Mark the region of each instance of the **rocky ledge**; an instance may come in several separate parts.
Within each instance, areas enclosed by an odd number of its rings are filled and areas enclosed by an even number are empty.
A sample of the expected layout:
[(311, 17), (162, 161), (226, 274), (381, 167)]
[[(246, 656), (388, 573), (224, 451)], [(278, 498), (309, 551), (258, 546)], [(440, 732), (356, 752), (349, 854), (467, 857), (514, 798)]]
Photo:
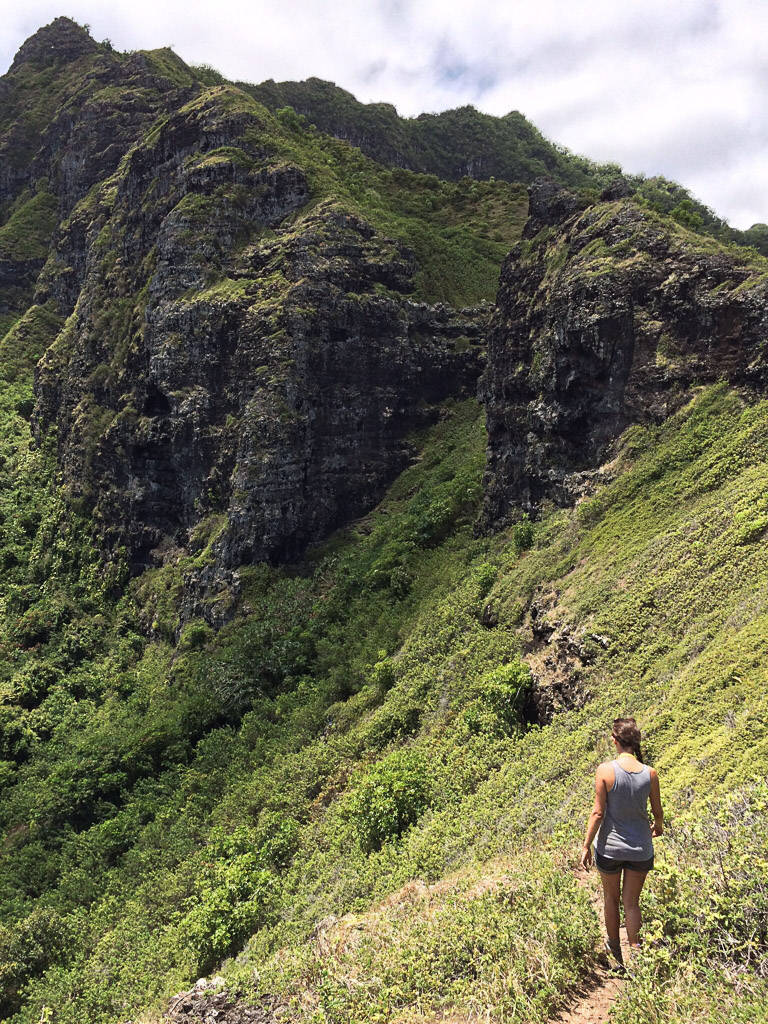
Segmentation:
[(566, 506), (591, 489), (596, 469), (610, 456), (611, 444), (630, 423), (661, 422), (686, 402), (697, 386), (723, 379), (752, 396), (764, 394), (768, 377), (768, 261), (749, 248), (726, 246), (677, 226), (631, 200), (608, 192), (593, 206), (550, 182), (539, 182), (530, 188), (530, 217), (522, 238), (503, 264), (495, 312), (488, 337), (487, 362), (479, 390), (487, 409), (488, 445), (484, 508), (480, 528), (494, 528), (515, 520), (523, 510), (535, 511), (545, 498)]
[(202, 978), (192, 988), (173, 997), (163, 1019), (171, 1024), (276, 1024), (276, 1018), (268, 1009), (248, 1005), (232, 997), (224, 987), (224, 979), (217, 976), (210, 979)]

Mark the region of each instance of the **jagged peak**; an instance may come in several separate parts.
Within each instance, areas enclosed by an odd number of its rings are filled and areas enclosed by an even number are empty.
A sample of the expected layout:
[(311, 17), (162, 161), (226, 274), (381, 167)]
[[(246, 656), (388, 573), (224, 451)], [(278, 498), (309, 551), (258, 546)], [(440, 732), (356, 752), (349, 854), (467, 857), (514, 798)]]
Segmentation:
[(66, 63), (99, 49), (98, 43), (92, 39), (86, 28), (67, 17), (59, 17), (47, 25), (42, 27), (24, 42), (18, 51), (9, 71), (15, 71), (25, 64), (48, 65), (59, 62)]

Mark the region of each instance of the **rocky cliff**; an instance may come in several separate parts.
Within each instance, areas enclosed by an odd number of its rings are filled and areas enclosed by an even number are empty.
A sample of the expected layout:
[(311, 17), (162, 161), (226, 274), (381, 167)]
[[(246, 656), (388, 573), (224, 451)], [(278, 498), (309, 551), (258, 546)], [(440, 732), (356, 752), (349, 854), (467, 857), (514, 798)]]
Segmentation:
[[(310, 544), (369, 508), (410, 458), (409, 433), (435, 419), (445, 398), (472, 394), (485, 357), (481, 352), (489, 306), (418, 302), (425, 271), (450, 294), (519, 236), (521, 195), (504, 183), (450, 185), (400, 170), (393, 173), (287, 114), (275, 116), (244, 90), (223, 83), (210, 88), (170, 50), (117, 54), (68, 19), (57, 19), (25, 43), (1, 84), (0, 310), (18, 345), (35, 322), (63, 325), (36, 368), (32, 426), (37, 445), (54, 434), (58, 470), (69, 507), (87, 516), (101, 557), (123, 559), (136, 571), (195, 554), (184, 585), (183, 612), (220, 623), (237, 592), (237, 567), (254, 561), (295, 561)], [(596, 204), (549, 183), (532, 186), (526, 235), (504, 263), (480, 394), (487, 406), (489, 441), (483, 526), (494, 527), (547, 498), (566, 504), (582, 493), (615, 437), (631, 422), (659, 421), (682, 404), (695, 385), (724, 376), (741, 387), (762, 388), (763, 261), (742, 249), (718, 247), (627, 197), (632, 187), (621, 181)], [(477, 125), (460, 111), (439, 121), (481, 155)], [(320, 82), (332, 131), (339, 90)], [(261, 91), (274, 108), (287, 97), (284, 88), (267, 83)], [(318, 83), (311, 80), (295, 94), (315, 103)], [(391, 108), (378, 115), (406, 130)], [(351, 129), (346, 135), (364, 147), (367, 140)], [(353, 103), (349, 125), (362, 124)]]
[(0, 79), (0, 318), (7, 325), (30, 304), (33, 286), (48, 254), (48, 248), (58, 223), (68, 217), (77, 202), (95, 185), (114, 172), (126, 151), (156, 118), (177, 107), (201, 88), (190, 72), (171, 51), (117, 53), (94, 41), (83, 28), (67, 18), (58, 18), (25, 41), (7, 74)]
[(768, 256), (768, 227), (757, 223), (745, 232), (731, 227), (681, 185), (660, 176), (624, 175), (616, 163), (598, 164), (550, 142), (517, 110), (496, 118), (469, 105), (436, 113), (424, 113), (408, 118), (400, 117), (392, 104), (379, 102), (365, 104), (332, 82), (312, 77), (304, 81), (275, 83), (272, 79), (257, 85), (237, 83), (272, 111), (289, 107), (321, 131), (350, 142), (378, 162), (456, 181), (464, 177), (480, 180), (497, 179), (528, 184), (546, 175), (566, 187), (595, 190), (594, 196), (616, 181), (658, 212), (677, 218), (687, 227), (693, 226), (721, 241), (753, 246)]
[(530, 188), (530, 217), (521, 240), (503, 264), (496, 309), (488, 336), (488, 362), (479, 389), (487, 410), (488, 448), (483, 524), (493, 528), (514, 519), (523, 510), (535, 510), (547, 499), (565, 506), (589, 491), (596, 469), (610, 456), (612, 443), (630, 423), (660, 423), (683, 405), (698, 386), (723, 379), (752, 395), (765, 393), (768, 371), (765, 341), (768, 331), (768, 262), (756, 253), (736, 246), (726, 248), (674, 224), (628, 198), (608, 190), (598, 204), (590, 203), (544, 180)]
[[(648, 885), (653, 958), (625, 988), (617, 1011), (635, 1023), (765, 1019), (766, 785), (750, 776), (768, 741), (768, 402), (764, 401), (767, 261), (678, 227), (616, 188), (576, 195), (546, 184), (525, 187), (393, 170), (303, 121), (161, 51), (121, 55), (62, 18), (25, 43), (0, 91), (0, 655), (0, 1015), (8, 1024), (324, 1020), (361, 1024), (395, 1020), (554, 1019), (599, 963), (600, 935), (588, 898), (567, 871), (614, 715), (635, 714), (676, 825)], [(485, 527), (511, 522), (527, 508), (541, 517), (478, 538), (487, 444)], [(306, 546), (348, 520), (348, 527), (304, 555)], [(472, 396), (480, 372), (488, 417)], [(473, 119), (444, 119), (460, 138)], [(470, 133), (456, 159), (478, 150)]]
[[(441, 401), (474, 393), (480, 366), (480, 350), (490, 306), (453, 307), (418, 302), (417, 275), (425, 269), (423, 257), (367, 220), (328, 176), (333, 158), (232, 85), (205, 88), (172, 52), (115, 54), (67, 19), (58, 19), (24, 44), (3, 84), (4, 168), (5, 223), (0, 229), (0, 276), (9, 324), (46, 314), (64, 325), (36, 368), (33, 431), (38, 445), (52, 432), (68, 505), (87, 515), (103, 558), (123, 557), (135, 571), (204, 550), (187, 580), (185, 611), (219, 622), (237, 591), (236, 567), (256, 560), (289, 561), (345, 521), (369, 509), (412, 455), (406, 435), (436, 419)], [(3, 258), (3, 239), (21, 237), (18, 221), (36, 214), (36, 235)]]
[[(328, 199), (291, 226), (280, 226), (310, 199), (303, 170), (276, 161), (257, 105), (227, 87), (217, 87), (183, 108), (131, 153), (119, 178), (102, 191), (100, 214), (86, 213), (90, 226), (84, 233), (73, 227), (74, 251), (64, 238), (57, 253), (70, 267), (77, 262), (81, 239), (91, 231), (79, 295), (73, 317), (37, 369), (37, 434), (56, 424), (60, 462), (71, 497), (87, 499), (107, 549), (125, 546), (133, 565), (158, 564), (166, 550), (188, 545), (197, 525), (217, 515), (216, 568), (229, 568), (254, 560), (295, 559), (309, 543), (370, 506), (382, 487), (409, 460), (405, 434), (431, 419), (441, 398), (472, 391), (479, 367), (476, 342), (484, 332), (483, 309), (457, 311), (407, 301), (415, 268), (413, 254)], [(55, 274), (40, 283), (38, 299), (58, 291)]]

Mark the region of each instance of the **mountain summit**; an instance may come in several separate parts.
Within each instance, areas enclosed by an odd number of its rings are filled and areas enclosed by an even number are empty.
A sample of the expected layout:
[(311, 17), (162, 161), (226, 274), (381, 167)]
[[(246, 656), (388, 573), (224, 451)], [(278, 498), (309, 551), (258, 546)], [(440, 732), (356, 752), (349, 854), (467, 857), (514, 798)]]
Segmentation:
[(41, 28), (20, 47), (9, 70), (13, 72), (19, 71), (24, 65), (29, 65), (33, 68), (51, 67), (72, 62), (84, 56), (91, 55), (99, 50), (99, 46), (91, 37), (85, 28), (67, 17), (58, 17), (48, 25)]

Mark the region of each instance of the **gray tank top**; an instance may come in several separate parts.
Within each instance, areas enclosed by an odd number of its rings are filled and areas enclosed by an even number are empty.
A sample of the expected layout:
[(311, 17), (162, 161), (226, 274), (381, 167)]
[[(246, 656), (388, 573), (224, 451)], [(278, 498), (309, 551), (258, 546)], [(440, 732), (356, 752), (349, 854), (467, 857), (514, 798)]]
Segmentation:
[(614, 786), (608, 791), (605, 814), (598, 833), (595, 850), (602, 855), (613, 859), (646, 860), (654, 855), (651, 831), (647, 810), (647, 802), (650, 790), (650, 772), (647, 766), (643, 766), (642, 770), (636, 773), (627, 771), (618, 760), (613, 760)]

